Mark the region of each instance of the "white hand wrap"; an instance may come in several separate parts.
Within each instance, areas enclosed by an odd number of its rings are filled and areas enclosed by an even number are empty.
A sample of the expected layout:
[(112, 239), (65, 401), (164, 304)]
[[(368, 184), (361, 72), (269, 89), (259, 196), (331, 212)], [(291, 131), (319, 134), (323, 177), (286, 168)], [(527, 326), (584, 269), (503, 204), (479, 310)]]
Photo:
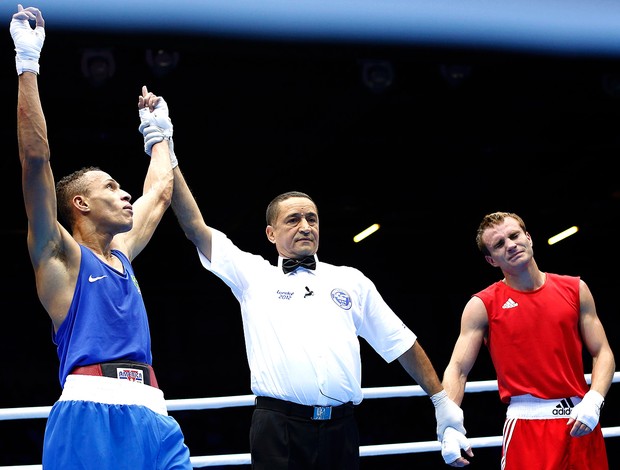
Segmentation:
[(435, 413), (437, 424), (437, 436), (439, 441), (443, 440), (444, 431), (447, 427), (451, 427), (465, 435), (466, 431), (463, 424), (464, 416), (462, 409), (452, 400), (448, 396), (446, 390), (441, 391), (429, 397), (435, 407)]
[(581, 402), (573, 408), (570, 417), (585, 424), (592, 430), (596, 427), (599, 421), (601, 408), (604, 406), (604, 397), (599, 393), (593, 390), (589, 390), (584, 396)]
[[(10, 26), (10, 32), (15, 44), (16, 58), (16, 69), (19, 76), (25, 71), (29, 71), (39, 74), (39, 59), (45, 38), (45, 30), (43, 26), (37, 25), (34, 29), (30, 26), (27, 13), (21, 12), (13, 16)], [(28, 8), (31, 13), (35, 8)]]
[(164, 140), (164, 135), (160, 128), (156, 126), (152, 125), (147, 121), (142, 122), (139, 127), (140, 132), (144, 135), (144, 148), (147, 155), (151, 156), (153, 144), (154, 145)]
[(451, 427), (447, 427), (445, 430), (442, 441), (441, 453), (446, 464), (450, 464), (462, 456), (461, 449), (466, 450), (471, 447), (468, 440), (464, 434)]
[(172, 137), (170, 137), (168, 142), (169, 144), (169, 152), (171, 165), (172, 169), (173, 169), (178, 166), (178, 161), (174, 152), (174, 143)]
[(169, 117), (169, 112), (167, 104), (162, 96), (159, 99), (155, 107), (152, 112), (147, 108), (143, 108), (139, 110), (139, 113), (141, 121), (141, 125), (146, 121), (151, 125), (159, 127), (164, 136), (169, 138), (173, 136), (173, 125), (171, 120)]

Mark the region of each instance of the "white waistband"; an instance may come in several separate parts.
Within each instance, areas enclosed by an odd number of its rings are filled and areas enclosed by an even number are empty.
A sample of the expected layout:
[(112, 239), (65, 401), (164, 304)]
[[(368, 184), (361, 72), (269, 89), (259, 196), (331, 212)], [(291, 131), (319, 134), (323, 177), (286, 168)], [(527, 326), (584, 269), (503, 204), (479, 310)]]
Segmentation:
[(511, 398), (511, 401), (508, 407), (506, 415), (507, 419), (542, 419), (569, 418), (574, 406), (581, 402), (581, 398), (575, 396), (571, 397), (555, 399), (542, 399), (536, 398), (528, 394)]
[(166, 404), (162, 390), (144, 384), (113, 378), (97, 376), (77, 375), (68, 375), (61, 395), (58, 401), (66, 401), (77, 400), (119, 405), (142, 405), (161, 415), (168, 415)]

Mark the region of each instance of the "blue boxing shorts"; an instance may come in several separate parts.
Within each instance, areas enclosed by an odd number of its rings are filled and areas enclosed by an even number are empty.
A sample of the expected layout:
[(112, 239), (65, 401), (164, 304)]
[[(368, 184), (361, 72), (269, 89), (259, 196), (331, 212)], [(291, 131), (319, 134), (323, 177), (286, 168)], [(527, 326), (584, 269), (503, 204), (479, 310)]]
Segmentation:
[(179, 425), (176, 420), (168, 415), (163, 392), (157, 388), (138, 383), (106, 377), (78, 375), (68, 375), (60, 398), (53, 406), (48, 418), (45, 431), (42, 462), (44, 470), (84, 470), (88, 469), (105, 470), (191, 470), (190, 454)]

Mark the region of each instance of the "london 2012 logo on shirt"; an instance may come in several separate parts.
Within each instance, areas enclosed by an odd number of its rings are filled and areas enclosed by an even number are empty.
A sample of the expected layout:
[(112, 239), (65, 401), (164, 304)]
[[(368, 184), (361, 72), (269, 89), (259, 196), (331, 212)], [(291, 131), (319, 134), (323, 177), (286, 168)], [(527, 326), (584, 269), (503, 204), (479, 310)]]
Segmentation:
[(331, 297), (334, 302), (341, 308), (345, 310), (351, 309), (352, 303), (350, 295), (344, 290), (339, 288), (336, 288), (331, 291)]

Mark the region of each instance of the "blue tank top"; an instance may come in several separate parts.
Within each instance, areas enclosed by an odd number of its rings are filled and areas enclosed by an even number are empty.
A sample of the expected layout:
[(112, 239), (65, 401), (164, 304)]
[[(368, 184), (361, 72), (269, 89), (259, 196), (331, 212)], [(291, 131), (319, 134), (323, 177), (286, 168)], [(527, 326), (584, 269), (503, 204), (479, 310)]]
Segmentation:
[(60, 361), (59, 374), (60, 383), (63, 388), (67, 376), (75, 367), (117, 360), (125, 360), (152, 364), (150, 331), (146, 310), (141, 293), (130, 262), (124, 254), (117, 250), (111, 252), (122, 262), (124, 273), (118, 271), (102, 261), (86, 247), (81, 246), (81, 263), (73, 299), (65, 319), (52, 338), (57, 347), (57, 353)]

